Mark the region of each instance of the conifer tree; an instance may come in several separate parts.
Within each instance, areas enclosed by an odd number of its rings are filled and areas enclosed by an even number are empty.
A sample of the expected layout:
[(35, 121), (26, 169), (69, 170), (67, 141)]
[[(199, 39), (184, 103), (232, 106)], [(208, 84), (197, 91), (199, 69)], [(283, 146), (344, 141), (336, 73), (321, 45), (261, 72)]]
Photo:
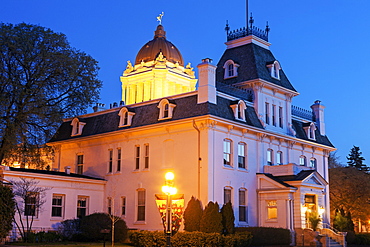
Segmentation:
[(12, 229), (12, 225), (13, 219), (15, 212), (15, 206), (14, 195), (10, 187), (6, 186), (0, 181), (0, 234), (0, 239), (6, 237), (11, 229)]
[(369, 167), (366, 166), (363, 162), (365, 159), (361, 156), (362, 154), (359, 147), (355, 146), (350, 150), (350, 153), (348, 157), (347, 155), (348, 162), (348, 166), (357, 168), (358, 170), (367, 172), (368, 170), (369, 172)]
[(235, 218), (234, 213), (231, 202), (229, 201), (228, 203), (224, 204), (221, 210), (222, 217), (223, 233), (227, 235), (228, 234), (233, 234), (235, 229), (235, 225), (234, 224)]
[(219, 211), (219, 207), (218, 202), (214, 203), (210, 201), (205, 208), (201, 219), (200, 226), (200, 230), (201, 232), (212, 233), (221, 233), (223, 228), (222, 223), (222, 216), (220, 212)]
[(192, 196), (184, 212), (184, 230), (189, 232), (196, 231), (200, 231), (200, 222), (202, 217), (203, 211), (203, 209), (200, 200), (199, 200)]

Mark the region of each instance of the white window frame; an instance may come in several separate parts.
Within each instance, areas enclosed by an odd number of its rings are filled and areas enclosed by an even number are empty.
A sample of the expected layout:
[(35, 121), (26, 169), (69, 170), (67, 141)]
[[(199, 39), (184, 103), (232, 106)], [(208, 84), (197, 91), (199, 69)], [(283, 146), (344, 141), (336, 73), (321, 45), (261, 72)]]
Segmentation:
[(33, 217), (38, 218), (39, 208), (40, 193), (38, 192), (33, 192), (29, 191), (26, 193), (26, 197), (24, 201), (24, 213), (23, 211), (24, 216), (29, 216)]
[(265, 123), (269, 125), (270, 123), (270, 104), (269, 102), (265, 102)]
[(233, 141), (230, 139), (225, 138), (223, 141), (223, 165), (229, 167), (233, 167)]
[[(238, 214), (239, 212), (238, 216), (239, 222), (248, 223), (248, 215), (247, 190), (244, 188), (240, 188), (238, 192), (239, 211)], [(243, 218), (244, 215), (244, 220)]]
[(234, 61), (229, 59), (225, 62), (223, 67), (224, 69), (224, 79), (234, 78), (238, 76), (238, 69), (240, 65), (235, 63)]
[(121, 199), (121, 214), (122, 216), (126, 216), (127, 208), (126, 209), (127, 205), (127, 200), (126, 196), (122, 196)]
[[(266, 217), (268, 221), (277, 221), (278, 211), (278, 205), (277, 200), (267, 200), (266, 203)], [(272, 217), (269, 215), (273, 214), (273, 215), (277, 217)], [(274, 211), (276, 212), (273, 212)]]
[(149, 145), (150, 144), (146, 143), (144, 145), (144, 169), (149, 169)]
[(273, 63), (267, 65), (268, 68), (270, 72), (270, 76), (275, 79), (280, 80), (280, 73), (281, 67), (279, 62), (278, 61), (274, 61)]
[(173, 111), (176, 106), (176, 105), (169, 102), (168, 99), (162, 99), (159, 103), (157, 107), (161, 110), (159, 112), (159, 116), (158, 120), (162, 120), (171, 119), (173, 116)]
[(245, 121), (246, 119), (245, 115), (245, 111), (247, 107), (244, 101), (243, 100), (239, 100), (237, 104), (231, 105), (230, 106), (232, 109), (234, 114), (234, 118), (238, 120)]
[[(81, 175), (83, 174), (84, 160), (84, 154), (80, 153), (81, 154), (77, 154), (76, 159), (76, 173)], [(81, 159), (79, 158), (82, 157)]]
[(80, 121), (78, 118), (74, 118), (71, 123), (72, 129), (71, 137), (78, 136), (82, 134), (82, 131), (84, 127), (87, 124), (85, 123)]
[(282, 151), (278, 151), (277, 153), (276, 151), (276, 164), (278, 165), (282, 165), (283, 163), (283, 155)]
[(113, 173), (113, 149), (108, 149), (108, 173)]
[(272, 104), (272, 124), (273, 126), (277, 126), (276, 115), (276, 105), (274, 104)]
[(268, 150), (267, 148), (266, 157), (267, 165), (268, 165), (272, 166), (273, 164), (273, 150), (269, 148)]
[(122, 150), (121, 148), (117, 148), (117, 163), (116, 172), (121, 172), (122, 168)]
[[(53, 194), (52, 197), (52, 202), (51, 217), (54, 218), (64, 218), (65, 200), (65, 195), (63, 194)], [(60, 216), (56, 215), (52, 215), (54, 214), (54, 208), (56, 208), (60, 209)], [(55, 203), (54, 199), (57, 199), (57, 197), (60, 197), (60, 205)]]
[(122, 107), (118, 114), (120, 117), (119, 126), (117, 127), (124, 127), (131, 126), (133, 117), (135, 114), (134, 112), (130, 112), (127, 107)]
[(310, 157), (310, 161), (309, 166), (315, 169), (317, 169), (317, 162), (316, 158), (312, 157), (311, 159)]
[[(85, 214), (83, 215), (81, 215), (80, 213), (81, 217), (88, 215), (89, 215), (89, 197), (87, 196), (81, 196), (79, 195), (77, 199), (77, 210), (76, 214), (77, 218), (81, 218), (79, 217), (79, 210), (81, 214), (81, 210), (85, 210)], [(85, 202), (85, 205), (84, 206), (79, 202)]]
[[(146, 190), (144, 189), (138, 189), (137, 192), (136, 213), (136, 222), (145, 222), (146, 220)], [(141, 213), (143, 213), (143, 218), (141, 218)], [(142, 193), (143, 193), (143, 195), (139, 195)], [(141, 198), (142, 197), (144, 198)]]
[(113, 215), (114, 213), (113, 211), (112, 213), (113, 207), (113, 201), (112, 197), (108, 197), (107, 200), (107, 212), (109, 215)]
[[(241, 169), (247, 169), (247, 144), (243, 142), (239, 142), (238, 145), (238, 168)], [(242, 160), (243, 161), (242, 166), (240, 160)]]
[(283, 128), (284, 124), (283, 123), (283, 118), (284, 120), (283, 115), (283, 107), (279, 106), (278, 111), (279, 111), (278, 116), (279, 120), (278, 118), (279, 123), (279, 127), (282, 128)]
[(302, 166), (307, 166), (307, 160), (306, 156), (302, 155), (299, 157), (299, 165)]
[(227, 186), (225, 187), (224, 188), (224, 204), (228, 203), (229, 201), (233, 204), (232, 200), (233, 196), (232, 197), (233, 191), (232, 187), (228, 186)]
[(135, 170), (140, 170), (140, 156), (141, 150), (140, 145), (135, 145)]

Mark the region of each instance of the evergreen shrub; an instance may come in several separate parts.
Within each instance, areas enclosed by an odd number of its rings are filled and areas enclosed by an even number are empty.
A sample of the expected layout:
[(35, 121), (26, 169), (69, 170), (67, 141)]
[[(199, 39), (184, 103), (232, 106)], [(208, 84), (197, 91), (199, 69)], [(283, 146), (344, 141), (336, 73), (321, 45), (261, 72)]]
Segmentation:
[(234, 229), (237, 232), (250, 232), (253, 236), (252, 242), (251, 245), (254, 246), (277, 245), (290, 245), (291, 241), (291, 235), (289, 230), (287, 229), (282, 228), (264, 227), (239, 227)]

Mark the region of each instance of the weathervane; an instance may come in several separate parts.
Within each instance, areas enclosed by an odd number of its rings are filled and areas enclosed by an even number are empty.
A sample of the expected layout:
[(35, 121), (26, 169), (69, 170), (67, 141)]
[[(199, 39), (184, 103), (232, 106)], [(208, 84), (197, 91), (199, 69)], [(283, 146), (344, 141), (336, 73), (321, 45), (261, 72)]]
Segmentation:
[(158, 22), (159, 22), (159, 25), (163, 24), (162, 23), (162, 19), (164, 15), (164, 12), (163, 12), (160, 14), (158, 15), (160, 16), (156, 17)]

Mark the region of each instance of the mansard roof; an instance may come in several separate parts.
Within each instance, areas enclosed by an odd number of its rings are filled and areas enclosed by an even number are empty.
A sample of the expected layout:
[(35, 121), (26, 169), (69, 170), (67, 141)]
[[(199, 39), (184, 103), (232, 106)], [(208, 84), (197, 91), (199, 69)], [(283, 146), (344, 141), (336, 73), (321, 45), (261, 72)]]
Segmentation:
[(309, 139), (306, 132), (305, 132), (303, 128), (306, 124), (307, 123), (302, 122), (292, 119), (292, 122), (293, 128), (296, 132), (296, 137), (305, 140), (315, 142), (321, 144), (328, 145), (326, 146), (334, 147), (334, 146), (330, 141), (326, 135), (325, 136), (321, 135), (319, 130), (320, 129), (316, 128), (315, 133), (315, 140)]
[[(253, 43), (249, 43), (249, 44), (227, 49), (225, 51), (217, 65), (216, 74), (216, 81), (221, 82), (227, 84), (233, 84), (247, 81), (255, 79), (262, 79), (277, 85), (296, 92), (295, 88), (292, 85), (281, 68), (280, 72), (280, 80), (272, 77), (267, 65), (272, 63), (276, 60), (274, 56), (270, 50), (262, 47)], [(223, 67), (226, 61), (231, 59), (236, 63), (240, 65), (238, 69), (238, 75), (239, 76), (227, 79), (224, 79), (224, 69)]]
[(9, 169), (10, 171), (21, 172), (33, 173), (50, 175), (59, 176), (69, 177), (80, 178), (98, 180), (102, 180), (104, 181), (106, 179), (98, 178), (94, 177), (85, 175), (72, 173), (68, 174), (64, 172), (55, 171), (41, 170), (34, 169), (22, 168), (9, 167)]
[(258, 173), (256, 174), (261, 174), (269, 178), (282, 185), (286, 187), (295, 188), (295, 186), (290, 185), (287, 183), (283, 181), (283, 180), (276, 176), (271, 175), (273, 174), (267, 173)]
[(84, 127), (81, 135), (75, 137), (71, 137), (72, 126), (71, 125), (71, 120), (64, 122), (54, 136), (50, 141), (51, 142), (100, 134), (123, 130), (128, 128), (132, 128), (162, 123), (164, 122), (177, 120), (206, 115), (211, 115), (238, 122), (250, 126), (263, 129), (263, 127), (253, 107), (248, 106), (246, 110), (246, 121), (239, 120), (235, 120), (233, 112), (230, 106), (233, 101), (222, 97), (217, 97), (217, 105), (210, 103), (197, 104), (197, 95), (193, 95), (187, 97), (172, 99), (169, 101), (177, 106), (173, 109), (173, 115), (171, 119), (158, 121), (158, 118), (160, 109), (157, 107), (160, 99), (148, 104), (132, 105), (125, 106), (130, 111), (135, 113), (131, 125), (127, 127), (119, 128), (119, 116), (118, 114), (121, 107), (118, 107), (117, 110), (86, 117), (81, 116), (79, 119), (86, 124)]

